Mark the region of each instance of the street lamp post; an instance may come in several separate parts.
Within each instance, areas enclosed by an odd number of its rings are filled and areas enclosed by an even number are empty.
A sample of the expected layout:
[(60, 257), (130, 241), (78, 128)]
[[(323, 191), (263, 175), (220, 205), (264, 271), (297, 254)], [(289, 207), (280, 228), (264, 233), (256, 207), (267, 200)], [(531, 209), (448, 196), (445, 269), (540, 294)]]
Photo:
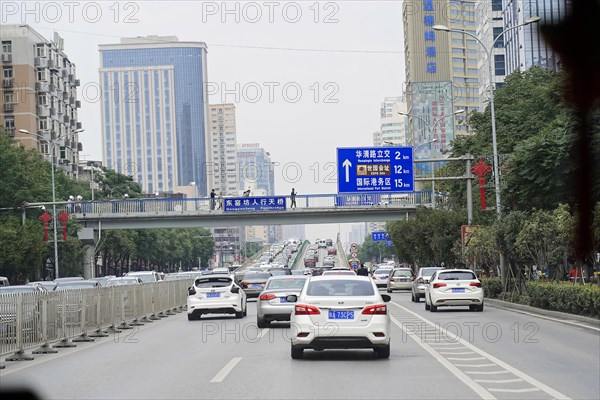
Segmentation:
[[(429, 134), (430, 140), (417, 146), (414, 150), (415, 154), (417, 149), (424, 145), (429, 145), (432, 143), (437, 142), (437, 137), (436, 139), (432, 138), (435, 128), (438, 124), (446, 119), (466, 112), (464, 109), (459, 109), (450, 114), (443, 117), (437, 119), (432, 125), (424, 118), (417, 115), (402, 112), (398, 112), (398, 114), (416, 118), (422, 121), (429, 130)], [(436, 205), (435, 200), (435, 162), (432, 162), (432, 209), (435, 209)]]
[[(35, 133), (31, 133), (27, 130), (23, 129), (19, 129), (20, 134), (21, 133), (33, 135), (46, 142), (51, 145), (52, 150), (51, 169), (52, 200), (53, 204), (53, 231), (54, 235), (53, 239), (54, 245), (54, 253), (55, 275), (55, 279), (59, 278), (59, 263), (58, 252), (57, 229), (56, 195), (55, 178), (55, 173), (54, 158), (56, 151), (56, 142), (60, 137), (54, 140), (47, 139), (41, 135)], [(84, 131), (84, 129), (77, 129), (72, 132), (75, 133), (79, 133)]]
[[(472, 37), (484, 50), (486, 54), (488, 64), (489, 82), (489, 89), (490, 107), (492, 130), (493, 158), (494, 181), (496, 202), (496, 209), (497, 219), (501, 221), (501, 193), (499, 177), (499, 162), (497, 146), (497, 141), (495, 117), (494, 96), (494, 79), (492, 65), (492, 52), (496, 43), (506, 32), (537, 22), (542, 19), (538, 16), (533, 16), (522, 23), (505, 29), (493, 40), (491, 47), (487, 47), (483, 41), (473, 34), (464, 30), (452, 29), (444, 25), (434, 25), (433, 30), (441, 31), (459, 33)], [(503, 254), (501, 251), (499, 262), (502, 274), (503, 282), (506, 282), (506, 275), (504, 269), (504, 259)]]

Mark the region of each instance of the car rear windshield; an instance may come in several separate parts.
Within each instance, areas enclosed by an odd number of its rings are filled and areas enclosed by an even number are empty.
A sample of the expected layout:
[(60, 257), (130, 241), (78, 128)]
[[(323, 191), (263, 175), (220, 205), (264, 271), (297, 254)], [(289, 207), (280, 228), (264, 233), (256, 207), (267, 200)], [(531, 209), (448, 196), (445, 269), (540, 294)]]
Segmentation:
[(476, 279), (476, 277), (473, 272), (465, 271), (450, 271), (448, 272), (442, 272), (438, 274), (438, 280), (471, 280)]
[(307, 291), (307, 295), (312, 296), (371, 296), (375, 294), (372, 283), (367, 281), (349, 280), (337, 279), (335, 280), (331, 280), (310, 282)]
[(398, 270), (394, 272), (394, 275), (395, 277), (400, 276), (404, 276), (408, 277), (412, 276), (412, 271), (408, 270)]
[(211, 288), (226, 287), (232, 284), (232, 280), (227, 277), (212, 277), (210, 278), (203, 278), (195, 280), (195, 286), (199, 288)]
[(374, 274), (387, 274), (391, 273), (392, 268), (381, 268), (374, 271)]
[(306, 277), (302, 276), (303, 277), (296, 277), (292, 278), (292, 277), (284, 279), (273, 279), (269, 281), (265, 289), (265, 290), (292, 289), (302, 289), (306, 281)]

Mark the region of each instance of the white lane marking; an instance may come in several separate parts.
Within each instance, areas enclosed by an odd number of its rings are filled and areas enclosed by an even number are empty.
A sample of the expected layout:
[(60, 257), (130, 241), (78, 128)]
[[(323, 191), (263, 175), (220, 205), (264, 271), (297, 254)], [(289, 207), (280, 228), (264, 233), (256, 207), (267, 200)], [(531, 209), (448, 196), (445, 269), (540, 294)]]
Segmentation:
[[(445, 335), (470, 348), (482, 356), (486, 357), (490, 361), (496, 363), (500, 367), (509, 371), (513, 374), (550, 395), (552, 397), (556, 399), (570, 399), (569, 397), (543, 383), (519, 370), (506, 363), (486, 352), (485, 352), (469, 342), (454, 334), (444, 329)], [(434, 323), (418, 314), (395, 302), (389, 302), (420, 319), (431, 326), (435, 326)]]
[(456, 343), (449, 343), (451, 342), (445, 343), (441, 342), (439, 343), (428, 343), (432, 346), (449, 346), (456, 345)]
[(472, 351), (468, 351), (464, 352), (440, 352), (440, 354), (445, 355), (459, 355), (474, 354), (474, 352)]
[(484, 367), (496, 366), (496, 364), (490, 363), (488, 364), (454, 364), (455, 366), (460, 367), (481, 368)]
[(260, 337), (261, 338), (262, 338), (269, 332), (269, 328), (264, 328), (266, 329), (263, 329), (261, 334)]
[(517, 378), (515, 379), (506, 379), (502, 380), (488, 379), (475, 379), (476, 382), (481, 383), (512, 383), (521, 382), (524, 380)]
[(467, 374), (481, 374), (488, 375), (507, 374), (511, 372), (506, 370), (501, 370), (499, 371), (463, 371)]
[(464, 347), (460, 346), (462, 347), (446, 347), (439, 349), (442, 350), (464, 350)]
[(470, 361), (481, 360), (485, 360), (485, 358), (483, 357), (479, 357), (463, 358), (451, 357), (446, 358), (449, 360), (458, 361)]
[(510, 311), (526, 315), (539, 318), (561, 323), (575, 326), (590, 329), (595, 331), (600, 332), (600, 328), (580, 323), (570, 320), (560, 319), (543, 315), (536, 314), (521, 310), (504, 307), (500, 305), (492, 304), (488, 304), (488, 306), (493, 307), (499, 309)]
[[(453, 374), (476, 393), (483, 399), (495, 400), (496, 398), (482, 386), (477, 383), (471, 378), (468, 376), (433, 349), (426, 343), (415, 339), (414, 341), (418, 344)], [(408, 335), (411, 335), (404, 326), (390, 314), (391, 321), (401, 329)]]
[(488, 390), (496, 392), (515, 393), (522, 393), (539, 391), (541, 389), (536, 388), (532, 388), (514, 389), (510, 389), (492, 388), (488, 389)]
[(229, 363), (224, 366), (210, 382), (211, 383), (217, 383), (222, 382), (225, 378), (241, 360), (243, 358), (241, 357), (234, 357), (233, 359), (229, 361)]

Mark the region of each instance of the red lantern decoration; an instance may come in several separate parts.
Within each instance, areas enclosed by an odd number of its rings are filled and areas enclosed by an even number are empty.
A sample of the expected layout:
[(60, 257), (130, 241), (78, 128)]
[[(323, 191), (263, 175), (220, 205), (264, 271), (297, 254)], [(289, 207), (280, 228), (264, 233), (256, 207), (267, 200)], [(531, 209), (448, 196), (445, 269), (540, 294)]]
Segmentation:
[(70, 216), (67, 212), (63, 211), (59, 214), (58, 219), (62, 226), (63, 236), (63, 240), (66, 241), (67, 239), (67, 222), (70, 217)]
[(485, 176), (492, 171), (492, 167), (488, 165), (480, 158), (477, 164), (471, 168), (471, 172), (479, 177), (480, 194), (481, 206), (483, 211), (487, 210), (486, 209), (485, 187)]
[(41, 221), (42, 221), (44, 233), (44, 241), (48, 243), (48, 224), (52, 217), (50, 214), (44, 211), (42, 215), (37, 218)]

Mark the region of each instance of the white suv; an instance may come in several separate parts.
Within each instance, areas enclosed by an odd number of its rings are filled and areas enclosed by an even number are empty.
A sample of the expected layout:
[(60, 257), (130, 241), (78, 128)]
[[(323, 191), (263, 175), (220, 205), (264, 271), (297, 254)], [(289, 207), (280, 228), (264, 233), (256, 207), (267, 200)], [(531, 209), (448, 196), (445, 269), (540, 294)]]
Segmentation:
[(319, 276), (309, 278), (299, 296), (289, 295), (286, 301), (295, 302), (294, 309), (291, 316), (291, 358), (301, 360), (305, 349), (313, 349), (318, 351), (326, 349), (348, 349), (371, 348), (375, 351), (378, 358), (390, 358), (390, 318), (386, 304), (391, 298), (387, 295), (381, 295), (371, 278), (360, 276)]

